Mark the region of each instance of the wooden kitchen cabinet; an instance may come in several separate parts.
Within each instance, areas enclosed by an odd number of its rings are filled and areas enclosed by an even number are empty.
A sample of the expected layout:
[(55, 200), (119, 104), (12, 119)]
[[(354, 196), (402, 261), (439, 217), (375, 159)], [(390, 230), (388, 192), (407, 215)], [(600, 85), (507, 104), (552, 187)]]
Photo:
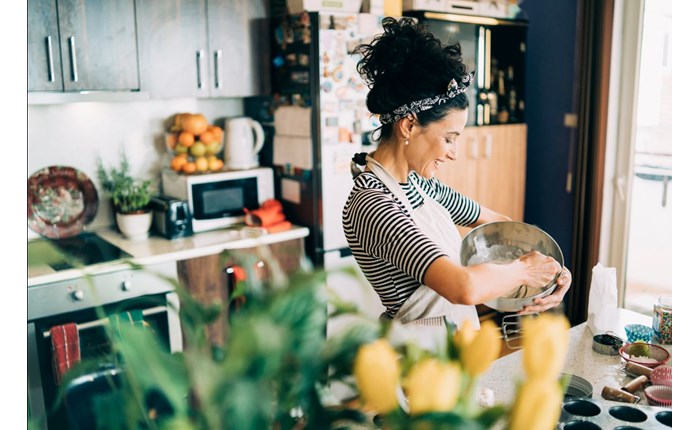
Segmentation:
[(135, 5), (133, 0), (105, 0), (98, 2), (83, 0), (28, 0), (28, 91), (126, 91), (139, 89), (138, 60), (136, 37)]
[[(451, 187), (477, 201), (482, 205), (519, 221), (523, 220), (526, 160), (526, 124), (510, 124), (504, 125), (477, 127), (467, 127), (457, 141), (458, 159), (454, 162), (443, 164), (436, 176)], [(459, 227), (460, 231), (463, 235), (470, 229)]]
[(267, 62), (264, 54), (267, 50), (267, 31), (261, 28), (267, 10), (266, 2), (251, 0), (179, 0), (162, 3), (148, 0), (137, 0), (140, 63), (143, 88), (154, 98), (201, 97), (240, 97), (261, 94), (265, 89), (266, 75), (261, 67)]
[(265, 255), (271, 254), (278, 264), (284, 274), (289, 275), (299, 270), (305, 257), (304, 246), (304, 239), (300, 238), (270, 244), (265, 247), (269, 254), (265, 254), (262, 248), (255, 248), (231, 250), (227, 254), (218, 254), (178, 261), (177, 266), (178, 277), (179, 281), (195, 299), (205, 304), (219, 302), (223, 304), (222, 311), (216, 321), (207, 326), (206, 331), (208, 341), (213, 345), (223, 345), (228, 334), (228, 319), (229, 275), (226, 269), (232, 266), (242, 265), (239, 259), (244, 258), (250, 258), (256, 262), (255, 267), (257, 279), (264, 279), (269, 273), (269, 262)]

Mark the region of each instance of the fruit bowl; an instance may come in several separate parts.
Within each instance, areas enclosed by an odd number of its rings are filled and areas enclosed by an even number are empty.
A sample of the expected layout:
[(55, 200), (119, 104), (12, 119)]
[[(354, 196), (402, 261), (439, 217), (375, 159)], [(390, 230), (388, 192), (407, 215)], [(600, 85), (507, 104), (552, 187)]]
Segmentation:
[(167, 166), (174, 171), (185, 174), (203, 173), (220, 171), (223, 167), (221, 156), (223, 149), (223, 131), (220, 127), (209, 123), (203, 115), (197, 114), (182, 113), (174, 116), (174, 122), (165, 134), (165, 145), (168, 153)]
[(625, 361), (645, 366), (649, 368), (655, 368), (668, 362), (670, 358), (670, 353), (664, 348), (657, 345), (644, 342), (636, 342), (634, 343), (628, 343), (622, 346), (619, 350), (619, 354)]

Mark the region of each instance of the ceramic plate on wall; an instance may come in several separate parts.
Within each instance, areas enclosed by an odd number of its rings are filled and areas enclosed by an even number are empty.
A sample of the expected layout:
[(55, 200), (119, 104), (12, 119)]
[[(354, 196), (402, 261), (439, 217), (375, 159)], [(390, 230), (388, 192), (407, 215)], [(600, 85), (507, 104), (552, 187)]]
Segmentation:
[(27, 208), (28, 226), (34, 231), (48, 238), (57, 239), (71, 237), (80, 233), (95, 217), (98, 209), (98, 195), (94, 184), (86, 174), (73, 168), (65, 166), (51, 166), (39, 170), (29, 177), (27, 187)]

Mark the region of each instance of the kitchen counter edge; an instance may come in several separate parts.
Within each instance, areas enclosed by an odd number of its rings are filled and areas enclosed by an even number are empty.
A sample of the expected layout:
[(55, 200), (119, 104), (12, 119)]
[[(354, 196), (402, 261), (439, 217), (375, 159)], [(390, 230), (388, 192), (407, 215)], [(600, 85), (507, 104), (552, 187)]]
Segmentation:
[(52, 273), (33, 276), (28, 275), (27, 283), (28, 287), (78, 278), (87, 275), (94, 275), (132, 268), (129, 262), (139, 265), (147, 266), (172, 261), (177, 261), (218, 254), (226, 250), (243, 249), (272, 244), (307, 237), (310, 233), (308, 228), (300, 226), (294, 226), (290, 229), (282, 232), (272, 233), (261, 233), (257, 230), (248, 231), (238, 228), (217, 230), (199, 233), (189, 237), (171, 240), (156, 236), (152, 236), (143, 240), (130, 240), (125, 238), (118, 232), (112, 229), (95, 231), (100, 237), (118, 247), (134, 257), (100, 264), (95, 264), (83, 268), (64, 270)]

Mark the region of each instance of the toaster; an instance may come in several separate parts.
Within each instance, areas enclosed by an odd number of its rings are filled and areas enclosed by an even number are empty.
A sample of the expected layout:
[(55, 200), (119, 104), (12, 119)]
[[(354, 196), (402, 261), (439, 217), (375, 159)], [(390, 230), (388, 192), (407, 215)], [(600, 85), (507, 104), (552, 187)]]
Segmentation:
[(149, 205), (153, 214), (152, 232), (168, 239), (174, 239), (191, 236), (193, 233), (191, 212), (187, 201), (164, 195), (156, 195), (151, 198)]

